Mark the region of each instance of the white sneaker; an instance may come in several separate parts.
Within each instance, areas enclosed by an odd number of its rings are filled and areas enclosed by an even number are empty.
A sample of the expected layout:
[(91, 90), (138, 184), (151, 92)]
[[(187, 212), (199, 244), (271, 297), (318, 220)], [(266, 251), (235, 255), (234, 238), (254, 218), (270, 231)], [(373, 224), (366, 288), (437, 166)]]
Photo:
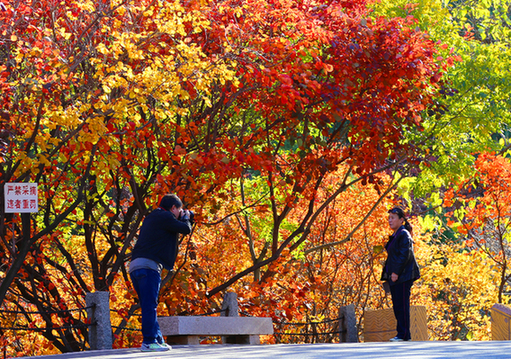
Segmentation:
[(163, 343), (159, 343), (160, 346), (167, 347), (169, 350), (173, 348), (172, 347), (166, 343), (164, 341)]
[(392, 342), (400, 342), (405, 340), (401, 338), (400, 338), (396, 336), (396, 337), (390, 339), (389, 341)]
[(143, 343), (140, 349), (141, 351), (146, 352), (168, 351), (172, 348), (165, 343), (163, 344), (155, 343), (151, 343), (149, 344)]

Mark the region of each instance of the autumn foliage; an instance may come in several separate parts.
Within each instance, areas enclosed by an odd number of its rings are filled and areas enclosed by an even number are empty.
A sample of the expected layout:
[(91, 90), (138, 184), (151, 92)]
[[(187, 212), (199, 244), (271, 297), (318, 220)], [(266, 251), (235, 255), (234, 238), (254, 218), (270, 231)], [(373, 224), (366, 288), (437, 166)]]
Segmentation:
[[(5, 343), (40, 342), (41, 346), (9, 346), (11, 355), (31, 355), (87, 349), (86, 318), (66, 310), (84, 306), (84, 293), (103, 289), (111, 292), (113, 325), (138, 328), (136, 300), (126, 268), (140, 223), (164, 193), (175, 192), (197, 213), (198, 222), (192, 235), (184, 238), (175, 274), (169, 275), (162, 291), (161, 312), (169, 315), (200, 314), (219, 307), (223, 291), (236, 290), (242, 310), (250, 314), (270, 316), (278, 323), (295, 320), (319, 320), (335, 316), (339, 306), (355, 302), (359, 313), (365, 308), (386, 305), (378, 281), (380, 254), (372, 249), (383, 244), (386, 233), (386, 209), (394, 203), (395, 188), (409, 168), (419, 164), (421, 141), (403, 141), (404, 133), (422, 134), (422, 113), (431, 107), (445, 68), (436, 57), (438, 45), (417, 27), (414, 17), (398, 18), (373, 17), (365, 1), (275, 1), (271, 0), (179, 1), (140, 0), (34, 1), (9, 0), (0, 11), (0, 89), (1, 113), (0, 182), (38, 182), (41, 195), (38, 215), (0, 215), (2, 281), (0, 288), (2, 308), (26, 312), (21, 316), (1, 316), (3, 328), (15, 322), (43, 327), (62, 326), (62, 330), (45, 330), (39, 334), (3, 331)], [(140, 334), (115, 328), (116, 346), (137, 346)], [(44, 318), (26, 310), (63, 311)]]
[(464, 238), (466, 247), (471, 251), (481, 252), (492, 264), (496, 269), (494, 286), (496, 286), (498, 295), (497, 303), (505, 303), (504, 293), (509, 291), (509, 284), (511, 277), (509, 262), (511, 251), (509, 244), (509, 223), (511, 216), (510, 198), (511, 194), (511, 163), (507, 157), (491, 153), (482, 153), (478, 157), (475, 164), (476, 172), (470, 181), (459, 184), (458, 188), (454, 188), (446, 195), (446, 205), (453, 205), (453, 210), (451, 214), (451, 223)]

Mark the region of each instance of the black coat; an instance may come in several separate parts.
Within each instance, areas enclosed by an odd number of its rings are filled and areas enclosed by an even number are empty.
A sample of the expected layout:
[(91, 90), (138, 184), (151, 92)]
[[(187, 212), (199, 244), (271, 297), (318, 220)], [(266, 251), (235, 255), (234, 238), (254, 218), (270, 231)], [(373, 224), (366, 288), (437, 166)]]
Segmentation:
[(190, 234), (192, 227), (190, 221), (186, 220), (179, 220), (169, 211), (158, 208), (145, 217), (139, 234), (138, 239), (132, 252), (132, 260), (136, 258), (147, 258), (163, 265), (163, 267), (169, 270), (173, 268), (178, 250), (178, 233), (185, 234)]
[[(401, 283), (411, 280), (413, 281), (420, 278), (420, 271), (413, 252), (413, 240), (408, 230), (401, 226), (394, 235), (390, 236), (385, 248), (387, 252), (387, 259), (382, 273), (381, 280), (388, 281), (390, 285)], [(395, 272), (398, 276), (398, 280), (395, 282), (391, 282), (391, 274)]]

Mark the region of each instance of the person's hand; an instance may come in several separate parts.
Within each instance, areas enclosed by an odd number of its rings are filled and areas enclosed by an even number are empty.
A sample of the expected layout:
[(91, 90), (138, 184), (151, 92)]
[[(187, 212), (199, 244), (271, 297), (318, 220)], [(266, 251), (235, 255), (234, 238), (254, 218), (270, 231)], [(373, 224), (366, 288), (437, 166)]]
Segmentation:
[(397, 281), (399, 276), (395, 273), (393, 273), (392, 272), (391, 277), (392, 282), (396, 282)]
[(183, 210), (181, 217), (182, 220), (187, 220), (192, 221), (194, 215), (192, 211), (188, 210)]

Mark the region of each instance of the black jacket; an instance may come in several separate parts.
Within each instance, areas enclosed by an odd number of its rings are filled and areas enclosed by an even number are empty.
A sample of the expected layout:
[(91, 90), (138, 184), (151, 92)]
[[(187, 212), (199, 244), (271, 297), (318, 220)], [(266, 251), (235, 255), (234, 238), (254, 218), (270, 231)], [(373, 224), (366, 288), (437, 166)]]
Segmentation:
[(163, 265), (163, 267), (169, 270), (173, 268), (175, 260), (177, 256), (178, 248), (178, 233), (189, 234), (192, 228), (190, 221), (186, 220), (182, 221), (177, 219), (171, 212), (158, 208), (153, 211), (145, 218), (139, 233), (138, 239), (132, 252), (132, 260), (136, 258), (147, 258)]
[[(420, 271), (413, 252), (413, 241), (409, 232), (402, 225), (394, 235), (390, 236), (385, 248), (387, 252), (387, 257), (381, 278), (381, 280), (388, 281), (390, 285), (401, 283), (411, 280), (417, 280), (420, 276)], [(398, 276), (398, 280), (395, 282), (391, 282), (391, 274), (395, 272)]]

